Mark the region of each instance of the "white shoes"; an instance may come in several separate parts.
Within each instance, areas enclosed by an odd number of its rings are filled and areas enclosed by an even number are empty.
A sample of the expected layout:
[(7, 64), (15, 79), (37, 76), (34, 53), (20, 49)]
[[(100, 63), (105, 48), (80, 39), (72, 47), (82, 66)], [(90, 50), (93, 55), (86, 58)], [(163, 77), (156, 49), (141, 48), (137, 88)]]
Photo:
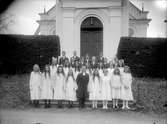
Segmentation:
[(122, 109), (125, 109), (125, 106), (123, 106)]
[(125, 107), (128, 109), (130, 109), (130, 107), (128, 106)]
[(108, 107), (107, 106), (103, 106), (103, 109), (108, 109)]

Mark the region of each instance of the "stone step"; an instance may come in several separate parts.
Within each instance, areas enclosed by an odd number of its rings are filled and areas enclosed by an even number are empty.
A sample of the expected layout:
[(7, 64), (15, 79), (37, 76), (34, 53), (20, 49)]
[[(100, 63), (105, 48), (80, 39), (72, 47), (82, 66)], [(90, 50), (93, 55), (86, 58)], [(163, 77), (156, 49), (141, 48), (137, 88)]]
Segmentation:
[[(90, 101), (86, 101), (85, 104), (86, 107), (91, 107), (92, 106), (92, 102)], [(51, 100), (51, 104), (54, 106), (56, 106), (58, 102), (54, 100)], [(73, 104), (74, 107), (78, 107), (79, 103), (78, 101), (74, 101)], [(64, 106), (68, 106), (68, 102), (67, 101), (63, 101), (62, 104)], [(103, 102), (102, 104), (102, 101), (98, 101), (98, 106), (102, 106)], [(122, 106), (122, 102), (121, 99), (118, 103), (119, 106)], [(108, 106), (112, 106), (112, 101), (109, 101), (108, 104)], [(134, 102), (132, 101), (130, 101), (129, 104), (131, 106), (133, 106)], [(39, 104), (44, 105), (44, 101), (43, 100), (39, 102), (41, 103)]]

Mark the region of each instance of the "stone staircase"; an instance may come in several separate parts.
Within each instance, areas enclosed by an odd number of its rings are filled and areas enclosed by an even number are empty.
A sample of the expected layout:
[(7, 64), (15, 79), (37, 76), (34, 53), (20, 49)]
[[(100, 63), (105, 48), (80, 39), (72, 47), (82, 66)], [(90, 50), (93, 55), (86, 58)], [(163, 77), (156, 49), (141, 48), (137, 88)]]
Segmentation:
[[(53, 107), (57, 107), (57, 104), (58, 102), (54, 100), (51, 100), (51, 106)], [(92, 106), (92, 102), (87, 100), (85, 103), (86, 108), (87, 107), (91, 107)], [(73, 102), (73, 107), (78, 107), (79, 106), (79, 102), (78, 101), (74, 101), (76, 102)], [(68, 102), (67, 101), (63, 101), (62, 104), (63, 108), (64, 107), (68, 106)], [(129, 104), (130, 107), (134, 107), (134, 105), (135, 107), (134, 102), (130, 101)], [(102, 107), (102, 101), (98, 101), (98, 107)], [(108, 107), (112, 107), (112, 101), (109, 101), (108, 103)], [(122, 107), (122, 102), (121, 99), (118, 103), (119, 107)], [(40, 105), (44, 106), (42, 105), (44, 105), (44, 101), (40, 101)]]

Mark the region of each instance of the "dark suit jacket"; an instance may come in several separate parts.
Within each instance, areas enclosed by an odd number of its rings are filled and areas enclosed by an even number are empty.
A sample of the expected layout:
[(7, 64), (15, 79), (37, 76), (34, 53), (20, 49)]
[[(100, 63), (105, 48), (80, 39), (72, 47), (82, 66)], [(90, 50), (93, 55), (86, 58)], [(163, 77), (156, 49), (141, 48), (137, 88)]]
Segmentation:
[(81, 74), (78, 74), (76, 81), (78, 86), (77, 95), (78, 98), (86, 98), (88, 95), (87, 88), (89, 80), (89, 74), (86, 73), (84, 76), (83, 73), (79, 73)]
[(71, 62), (73, 58), (74, 62), (78, 61), (79, 62), (80, 61), (80, 57), (76, 56), (74, 56), (70, 58), (70, 60)]
[(60, 57), (59, 61), (59, 65), (63, 65), (64, 66), (65, 65), (65, 61), (69, 59), (66, 57)]
[(97, 62), (93, 63), (91, 61), (90, 68), (92, 69), (96, 69), (98, 67), (98, 63)]
[(104, 57), (100, 57), (100, 55), (97, 59), (98, 63), (102, 62), (103, 64), (104, 62)]

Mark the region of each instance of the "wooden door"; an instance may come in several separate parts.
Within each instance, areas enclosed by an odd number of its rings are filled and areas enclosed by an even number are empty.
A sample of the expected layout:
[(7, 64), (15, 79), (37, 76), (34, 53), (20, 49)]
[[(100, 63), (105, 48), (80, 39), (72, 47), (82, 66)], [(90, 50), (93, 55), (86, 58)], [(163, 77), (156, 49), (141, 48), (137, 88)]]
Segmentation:
[(90, 56), (98, 56), (101, 51), (102, 53), (103, 49), (103, 31), (102, 24), (99, 19), (98, 19), (94, 17), (93, 18), (93, 22), (94, 20), (93, 24), (91, 24), (92, 22), (91, 17), (90, 17), (84, 21), (82, 26), (81, 27), (81, 47), (80, 45), (81, 51), (81, 56), (85, 56), (87, 54)]

